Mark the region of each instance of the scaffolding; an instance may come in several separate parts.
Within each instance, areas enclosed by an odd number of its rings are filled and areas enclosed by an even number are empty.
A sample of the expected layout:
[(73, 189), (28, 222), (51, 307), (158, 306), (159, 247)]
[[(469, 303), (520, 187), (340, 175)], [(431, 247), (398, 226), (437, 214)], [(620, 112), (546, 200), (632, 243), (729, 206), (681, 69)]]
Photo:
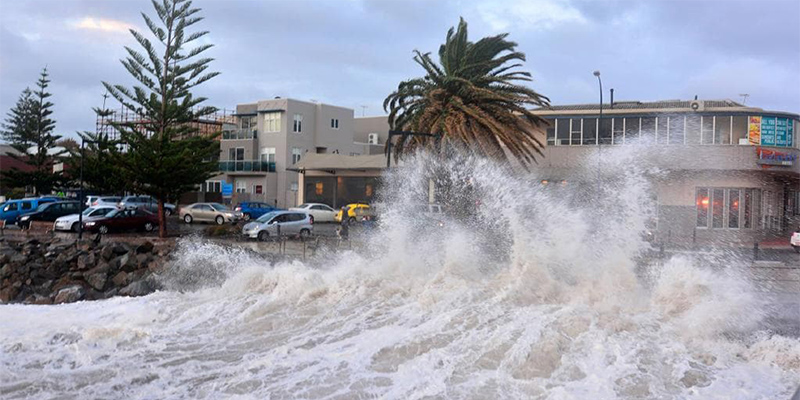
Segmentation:
[[(218, 134), (224, 131), (236, 130), (236, 122), (235, 110), (221, 109), (214, 113), (194, 120), (188, 124), (196, 129), (189, 135), (175, 138), (179, 140), (197, 136), (208, 137)], [(147, 121), (144, 117), (120, 105), (120, 110), (110, 110), (110, 115), (98, 115), (96, 119), (96, 134), (104, 136), (110, 140), (119, 140), (119, 134), (113, 126), (115, 124), (132, 124), (143, 129)]]

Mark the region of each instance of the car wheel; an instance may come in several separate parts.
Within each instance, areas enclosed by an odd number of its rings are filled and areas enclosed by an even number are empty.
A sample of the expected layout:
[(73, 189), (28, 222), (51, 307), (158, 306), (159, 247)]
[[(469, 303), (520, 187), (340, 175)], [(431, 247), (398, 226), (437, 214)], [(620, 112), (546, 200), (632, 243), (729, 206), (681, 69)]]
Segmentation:
[(149, 232), (153, 231), (154, 227), (154, 225), (150, 222), (146, 222), (144, 226), (144, 230), (147, 232)]
[(217, 216), (215, 219), (216, 224), (219, 225), (223, 225), (224, 223), (224, 217), (220, 216)]
[(269, 233), (265, 231), (260, 231), (257, 236), (259, 241), (267, 241), (269, 237)]
[(310, 230), (306, 229), (302, 229), (300, 232), (300, 238), (304, 240), (310, 237), (311, 235), (311, 234)]
[(164, 213), (166, 217), (170, 217), (172, 214), (173, 213), (171, 209), (167, 208), (165, 208)]
[(107, 226), (100, 226), (98, 229), (98, 231), (102, 234), (106, 234), (110, 231), (109, 230)]
[(800, 253), (800, 246), (793, 246), (794, 249), (796, 253)]
[(244, 221), (250, 221), (251, 217), (252, 216), (248, 213), (244, 213), (243, 216)]
[(78, 222), (76, 222), (72, 224), (71, 229), (72, 232), (78, 232), (80, 227)]
[(356, 219), (355, 217), (351, 217), (348, 219), (348, 223), (352, 225), (352, 224), (356, 223)]
[(184, 217), (184, 222), (187, 224), (191, 224), (193, 220), (192, 216), (188, 214), (187, 213)]

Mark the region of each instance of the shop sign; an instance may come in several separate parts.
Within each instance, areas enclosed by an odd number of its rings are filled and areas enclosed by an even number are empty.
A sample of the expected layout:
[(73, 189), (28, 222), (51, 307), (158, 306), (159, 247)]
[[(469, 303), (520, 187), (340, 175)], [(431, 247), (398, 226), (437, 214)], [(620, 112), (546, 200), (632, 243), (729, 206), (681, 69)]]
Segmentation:
[(791, 154), (784, 152), (767, 149), (761, 147), (757, 147), (756, 150), (758, 158), (756, 164), (770, 166), (792, 166), (794, 162), (796, 162), (798, 158), (798, 154)]
[(771, 146), (780, 147), (792, 147), (794, 136), (794, 120), (790, 118), (753, 116), (750, 116), (748, 120), (748, 140), (751, 145)]

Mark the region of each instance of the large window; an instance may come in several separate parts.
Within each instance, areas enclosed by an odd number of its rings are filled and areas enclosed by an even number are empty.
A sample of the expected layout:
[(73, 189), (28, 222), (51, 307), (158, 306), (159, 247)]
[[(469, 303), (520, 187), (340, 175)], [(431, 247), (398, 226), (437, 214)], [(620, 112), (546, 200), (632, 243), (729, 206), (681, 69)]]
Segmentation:
[(293, 132), (297, 133), (301, 133), (302, 131), (303, 114), (294, 114), (293, 119)]
[(235, 148), (230, 148), (229, 151), (229, 160), (232, 161), (240, 161), (244, 160), (245, 149), (242, 147), (237, 147)]
[(714, 132), (715, 140), (714, 138), (714, 143), (717, 144), (727, 145), (731, 144), (731, 121), (732, 117), (724, 116), (715, 116), (712, 121)]
[(712, 144), (712, 139), (708, 132), (701, 132), (701, 116), (697, 115), (690, 115), (686, 117), (686, 143), (690, 145), (705, 144)]
[(633, 144), (639, 142), (639, 130), (641, 118), (636, 117), (634, 118), (626, 118), (624, 127), (625, 129), (625, 137), (624, 144)]
[(217, 193), (221, 192), (221, 181), (206, 181), (205, 184), (205, 192), (212, 193)]
[(703, 116), (702, 119), (702, 124), (701, 124), (703, 139), (703, 144), (715, 144), (716, 141), (714, 129), (714, 117), (710, 116)]
[(271, 133), (280, 132), (281, 128), (281, 112), (270, 112), (264, 114), (264, 130)]
[(641, 120), (641, 143), (649, 145), (655, 143), (655, 118), (651, 117), (643, 117)]
[(570, 123), (570, 145), (581, 145), (582, 127), (582, 119), (578, 118), (569, 119)]
[(624, 129), (625, 125), (624, 118), (613, 118), (612, 123), (612, 129), (613, 133), (612, 138), (612, 143), (617, 145), (624, 144)]
[(595, 145), (597, 138), (597, 118), (587, 118), (583, 120), (583, 145)]
[(669, 117), (664, 116), (660, 117), (656, 117), (656, 127), (655, 131), (657, 144), (668, 144), (668, 139), (669, 135), (668, 128), (669, 124), (668, 123)]
[(550, 146), (554, 146), (555, 144), (555, 128), (553, 127), (549, 127), (546, 129), (547, 141), (547, 145)]
[(339, 129), (339, 119), (331, 119), (331, 128), (334, 129)]
[(292, 164), (295, 164), (300, 161), (301, 155), (301, 149), (299, 148), (292, 148)]
[(730, 229), (747, 229), (758, 228), (757, 223), (760, 217), (759, 204), (762, 190), (753, 188), (696, 188), (696, 224), (697, 228)]
[(236, 184), (236, 193), (246, 193), (246, 182), (242, 181), (237, 181)]
[(560, 118), (556, 120), (556, 145), (569, 145), (569, 126), (570, 120), (568, 119)]
[(612, 118), (601, 118), (599, 125), (599, 144), (612, 144)]
[(685, 117), (681, 116), (673, 116), (669, 118), (669, 144), (684, 144), (684, 139)]

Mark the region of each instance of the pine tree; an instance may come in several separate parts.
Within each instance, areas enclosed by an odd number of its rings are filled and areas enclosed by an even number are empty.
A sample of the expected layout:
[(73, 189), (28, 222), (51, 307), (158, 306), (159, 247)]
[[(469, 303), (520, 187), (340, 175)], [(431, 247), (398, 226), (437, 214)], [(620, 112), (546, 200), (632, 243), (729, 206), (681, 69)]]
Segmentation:
[(12, 147), (23, 155), (9, 155), (18, 159), (31, 167), (32, 171), (22, 171), (14, 169), (5, 172), (2, 178), (9, 187), (18, 187), (33, 186), (35, 194), (41, 194), (48, 193), (62, 181), (61, 173), (53, 173), (53, 165), (56, 158), (63, 154), (52, 154), (51, 150), (62, 136), (53, 134), (55, 127), (55, 121), (51, 119), (53, 103), (47, 99), (52, 96), (47, 90), (50, 82), (46, 68), (44, 67), (36, 84), (36, 90), (25, 89), (14, 108), (10, 111), (4, 125), (3, 137), (10, 142)]
[(191, 89), (216, 76), (217, 72), (206, 72), (213, 58), (196, 58), (214, 45), (208, 44), (187, 48), (209, 31), (186, 32), (188, 28), (203, 20), (197, 14), (200, 8), (192, 8), (192, 2), (187, 0), (152, 0), (158, 19), (158, 23), (142, 12), (143, 19), (155, 39), (155, 44), (134, 29), (130, 31), (145, 53), (141, 53), (126, 46), (128, 57), (120, 61), (126, 69), (139, 83), (131, 88), (102, 82), (109, 93), (127, 109), (140, 116), (140, 120), (111, 124), (118, 132), (126, 152), (113, 152), (114, 160), (123, 168), (125, 178), (136, 192), (150, 195), (157, 199), (161, 237), (166, 237), (166, 222), (163, 209), (164, 201), (178, 199), (181, 194), (192, 190), (216, 173), (219, 153), (219, 143), (211, 137), (191, 137), (197, 129), (191, 122), (214, 113), (216, 108), (201, 105), (207, 98), (192, 96)]

